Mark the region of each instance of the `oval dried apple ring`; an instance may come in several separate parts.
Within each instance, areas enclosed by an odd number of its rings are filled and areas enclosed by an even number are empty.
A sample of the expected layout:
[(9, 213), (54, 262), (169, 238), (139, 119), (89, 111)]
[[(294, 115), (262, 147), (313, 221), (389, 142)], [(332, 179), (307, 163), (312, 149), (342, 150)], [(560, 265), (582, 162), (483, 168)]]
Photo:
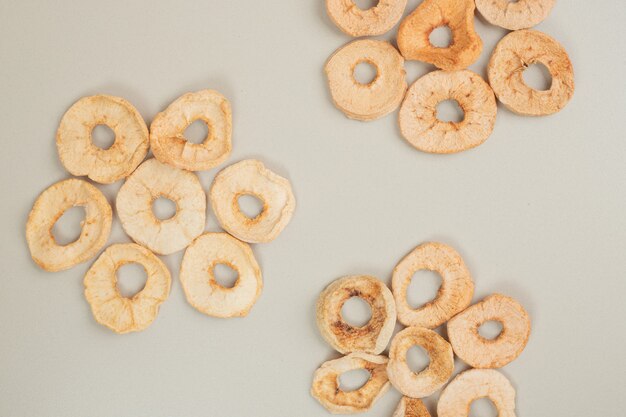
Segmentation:
[[(490, 84), (499, 101), (512, 111), (519, 114), (536, 116), (553, 114), (564, 108), (574, 94), (574, 76), (572, 64), (564, 48), (555, 40), (546, 34), (532, 30), (520, 30), (508, 34), (498, 43), (491, 56), (488, 68), (488, 76)], [(528, 86), (524, 81), (522, 74), (527, 67), (538, 62), (546, 66), (552, 78), (551, 88), (544, 91), (536, 90)]]
[[(182, 261), (180, 273), (180, 279), (188, 302), (199, 311), (210, 316), (225, 318), (246, 316), (260, 295), (263, 285), (261, 272), (259, 266), (249, 245), (234, 238), (226, 233), (206, 233), (199, 237), (187, 248)], [(214, 275), (214, 267), (219, 264), (225, 264), (237, 272), (238, 276), (233, 288), (224, 287), (217, 282)]]
[(520, 0), (513, 2), (509, 0), (475, 0), (476, 7), (483, 17), (491, 24), (511, 30), (527, 29), (536, 25), (543, 21), (549, 14), (557, 0)]
[[(359, 351), (376, 354), (382, 352), (386, 347), (393, 332), (396, 320), (396, 311), (392, 293), (383, 282), (373, 277), (365, 275), (361, 276), (349, 276), (338, 279), (329, 285), (319, 296), (316, 307), (317, 325), (323, 337), (333, 348), (342, 353)], [(371, 318), (369, 322), (361, 327), (352, 326), (343, 319), (341, 312), (344, 302), (353, 297), (359, 297), (369, 304), (371, 311)]]
[(375, 6), (365, 10), (361, 9), (355, 4), (354, 0), (326, 0), (326, 4), (327, 12), (332, 21), (345, 33), (354, 37), (382, 35), (391, 29), (401, 18), (407, 4), (407, 0), (380, 0)]
[[(489, 137), (494, 128), (497, 110), (496, 99), (490, 86), (478, 75), (468, 70), (451, 72), (443, 71), (430, 72), (416, 81), (409, 89), (399, 112), (399, 124), (402, 135), (410, 144), (419, 150), (426, 152), (442, 154), (460, 152), (480, 145)], [(450, 99), (457, 101), (464, 113), (464, 119), (460, 122), (449, 122), (438, 119), (437, 114), (437, 105), (441, 102)]]
[[(127, 234), (136, 242), (159, 254), (165, 255), (173, 253), (185, 248), (198, 236), (203, 232), (205, 226), (206, 212), (206, 196), (196, 174), (164, 164), (155, 159), (149, 159), (139, 166), (135, 172), (129, 176), (118, 192), (116, 206), (121, 223)], [(173, 217), (165, 220), (157, 219), (152, 210), (152, 204), (158, 197), (164, 197), (176, 203), (176, 212)]]
[[(392, 281), (392, 289), (398, 313), (398, 321), (407, 326), (417, 326), (429, 328), (434, 328), (444, 323), (469, 305), (473, 296), (474, 286), (470, 273), (460, 255), (451, 247), (442, 243), (428, 242), (418, 246), (398, 263), (393, 272)], [(413, 309), (408, 303), (406, 293), (411, 280), (414, 273), (423, 269), (435, 271), (442, 277), (442, 283), (435, 299), (417, 309)]]
[[(222, 163), (231, 152), (232, 113), (230, 105), (226, 98), (218, 92), (213, 90), (203, 90), (193, 93), (187, 93), (177, 99), (155, 117), (150, 127), (150, 144), (155, 157), (162, 162), (169, 164), (175, 167), (191, 171), (208, 170)], [(209, 128), (208, 134), (204, 141), (198, 144), (189, 142), (184, 135), (185, 129), (197, 120), (203, 121)]]
[[(56, 183), (48, 188), (37, 198), (29, 215), (26, 227), (26, 237), (32, 258), (42, 269), (49, 271), (59, 271), (67, 269), (93, 258), (107, 241), (110, 234), (112, 219), (112, 210), (105, 196), (94, 186), (82, 180), (76, 179), (68, 179)], [(79, 238), (70, 244), (62, 245), (57, 244), (52, 234), (52, 227), (68, 208), (80, 206), (85, 207), (85, 219), (82, 223), (82, 229)]]
[[(148, 129), (142, 117), (132, 105), (122, 98), (104, 95), (97, 95), (82, 98), (72, 105), (64, 115), (60, 123), (56, 137), (56, 143), (61, 163), (72, 174), (78, 176), (87, 176), (95, 182), (109, 184), (126, 177), (142, 162), (148, 151), (149, 146)], [(115, 135), (115, 142), (107, 149), (101, 149), (92, 142), (92, 131), (98, 125), (105, 125), (112, 129)]]
[[(449, 339), (457, 356), (474, 368), (499, 368), (509, 363), (518, 357), (525, 348), (530, 334), (531, 326), (529, 316), (523, 307), (513, 298), (499, 294), (493, 294), (482, 301), (469, 307), (450, 320), (447, 325)], [(484, 338), (479, 334), (478, 330), (481, 325), (489, 321), (496, 321), (502, 325), (502, 332), (493, 340)]]
[[(376, 119), (386, 115), (394, 110), (400, 105), (407, 87), (405, 77), (404, 60), (395, 48), (387, 42), (375, 40), (356, 40), (337, 50), (329, 59), (325, 67), (325, 71), (334, 104), (339, 109), (348, 117), (356, 120), (367, 121)], [(367, 84), (362, 84), (355, 79), (354, 72), (356, 66), (361, 63), (367, 63), (373, 66), (377, 72), (375, 79)]]
[(421, 399), (407, 397), (403, 396), (392, 416), (393, 417), (431, 417), (429, 412), (423, 403)]
[[(387, 357), (362, 353), (352, 353), (341, 358), (325, 362), (315, 371), (311, 391), (311, 395), (330, 412), (334, 414), (348, 414), (365, 412), (371, 408), (377, 400), (385, 394), (389, 388), (389, 383), (386, 372)], [(347, 371), (365, 369), (370, 373), (370, 378), (361, 388), (349, 392), (341, 390), (339, 386), (339, 376)]]
[[(240, 240), (251, 243), (269, 242), (277, 237), (290, 221), (295, 209), (295, 199), (289, 181), (266, 168), (259, 160), (244, 160), (229, 166), (225, 168), (216, 175), (210, 190), (211, 205), (219, 223), (226, 231)], [(239, 196), (250, 195), (259, 199), (263, 204), (263, 208), (260, 214), (253, 218), (247, 217), (240, 209), (238, 202)]]

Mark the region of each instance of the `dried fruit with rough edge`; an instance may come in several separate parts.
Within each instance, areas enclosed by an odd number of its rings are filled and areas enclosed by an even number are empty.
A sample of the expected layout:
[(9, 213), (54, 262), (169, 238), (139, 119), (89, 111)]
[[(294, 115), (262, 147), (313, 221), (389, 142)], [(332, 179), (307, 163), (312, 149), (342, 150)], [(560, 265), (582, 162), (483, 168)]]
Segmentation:
[[(142, 117), (132, 105), (122, 98), (104, 95), (98, 95), (82, 98), (71, 106), (61, 120), (56, 137), (56, 143), (61, 163), (72, 174), (78, 176), (87, 176), (95, 182), (109, 184), (126, 177), (142, 162), (148, 152), (149, 144), (148, 129)], [(115, 133), (115, 142), (107, 149), (101, 149), (92, 142), (92, 131), (98, 125), (106, 125)]]
[[(175, 167), (191, 171), (208, 170), (222, 163), (231, 152), (232, 113), (230, 105), (226, 98), (218, 92), (213, 90), (202, 90), (197, 92), (185, 94), (177, 99), (155, 117), (150, 126), (150, 144), (155, 157), (162, 162), (169, 164)], [(198, 144), (190, 142), (185, 138), (184, 133), (187, 127), (197, 120), (203, 121), (208, 127), (208, 134), (204, 141)]]
[[(182, 261), (180, 273), (180, 279), (188, 302), (199, 311), (210, 316), (226, 318), (246, 316), (260, 295), (263, 285), (262, 276), (259, 266), (249, 245), (234, 238), (226, 233), (206, 233), (199, 237), (187, 248)], [(238, 276), (233, 288), (224, 287), (217, 282), (214, 275), (214, 267), (219, 264), (225, 264), (237, 272)]]
[[(401, 22), (397, 39), (399, 49), (406, 60), (418, 60), (430, 63), (443, 70), (458, 70), (466, 68), (476, 61), (482, 50), (482, 41), (474, 29), (474, 0), (424, 0), (414, 11)], [(448, 26), (451, 32), (451, 43), (446, 47), (437, 47), (431, 44), (429, 37), (432, 31), (441, 26)]]
[[(478, 75), (468, 70), (451, 72), (443, 71), (430, 72), (416, 81), (409, 89), (399, 112), (399, 124), (402, 135), (410, 144), (419, 150), (426, 152), (443, 154), (459, 152), (475, 147), (483, 143), (490, 135), (494, 128), (497, 110), (496, 99), (490, 86)], [(437, 116), (437, 105), (441, 102), (449, 99), (456, 100), (464, 113), (464, 119), (459, 122), (448, 122), (439, 120)]]
[[(203, 232), (205, 226), (206, 212), (206, 196), (198, 178), (194, 173), (176, 168), (162, 163), (155, 159), (149, 159), (139, 166), (135, 172), (128, 178), (120, 189), (116, 201), (116, 207), (123, 227), (127, 234), (136, 242), (159, 254), (165, 255), (173, 253), (185, 248), (198, 236)], [(176, 205), (176, 212), (173, 217), (166, 220), (159, 220), (152, 211), (152, 204), (159, 196), (172, 200)]]
[[(341, 358), (325, 362), (315, 371), (311, 391), (311, 395), (317, 400), (329, 411), (334, 414), (348, 414), (365, 412), (370, 409), (379, 398), (386, 393), (389, 388), (389, 383), (386, 372), (387, 357), (362, 353), (353, 353)], [(370, 378), (361, 388), (347, 393), (339, 388), (339, 376), (347, 371), (365, 369), (370, 373)]]
[[(356, 120), (367, 121), (377, 119), (386, 115), (394, 110), (400, 105), (407, 87), (405, 76), (404, 60), (395, 48), (387, 42), (375, 40), (356, 40), (340, 48), (330, 57), (325, 66), (325, 71), (334, 105), (348, 117)], [(362, 84), (355, 79), (354, 72), (356, 66), (361, 63), (368, 63), (376, 69), (377, 73), (373, 81), (367, 84)]]
[(326, 6), (327, 12), (332, 21), (345, 33), (353, 37), (382, 35), (391, 29), (401, 18), (407, 4), (407, 0), (380, 0), (375, 6), (365, 10), (359, 8), (353, 0), (326, 0)]
[[(269, 242), (277, 237), (291, 220), (295, 207), (295, 199), (289, 181), (266, 168), (259, 160), (244, 160), (229, 166), (220, 171), (215, 178), (210, 190), (210, 197), (212, 208), (221, 226), (230, 234), (243, 241), (253, 243)], [(240, 209), (238, 201), (239, 197), (244, 195), (250, 195), (259, 199), (263, 204), (263, 210), (254, 218), (249, 218)]]
[(511, 30), (527, 29), (538, 24), (546, 18), (555, 4), (557, 0), (518, 0), (514, 2), (509, 0), (475, 0), (476, 7), (481, 14), (489, 23)]
[[(442, 243), (428, 242), (418, 246), (400, 261), (393, 271), (392, 288), (398, 313), (398, 321), (407, 326), (419, 326), (429, 328), (434, 328), (444, 323), (452, 317), (466, 308), (470, 303), (473, 295), (474, 285), (471, 275), (460, 255), (451, 247)], [(407, 301), (407, 290), (414, 273), (423, 269), (437, 272), (441, 276), (442, 282), (435, 299), (417, 309), (411, 308)]]
[[(112, 210), (105, 196), (94, 186), (85, 181), (77, 179), (68, 179), (56, 183), (48, 188), (37, 198), (30, 212), (26, 226), (26, 238), (32, 258), (42, 269), (49, 271), (59, 271), (67, 269), (93, 258), (105, 244), (110, 234), (112, 219)], [(85, 218), (81, 225), (81, 234), (77, 240), (66, 245), (57, 244), (52, 233), (52, 228), (57, 221), (70, 207), (85, 207)]]
[[(383, 282), (373, 277), (362, 275), (343, 277), (330, 284), (319, 296), (316, 307), (317, 325), (323, 337), (333, 348), (342, 353), (355, 352), (359, 351), (376, 354), (381, 353), (387, 345), (393, 332), (396, 320), (396, 312), (392, 293)], [(344, 303), (352, 297), (359, 297), (368, 303), (371, 309), (371, 318), (368, 323), (360, 327), (349, 325), (342, 317), (341, 310)]]
[(399, 403), (392, 417), (431, 417), (431, 416), (421, 399), (413, 398), (408, 397), (404, 396)]
[[(574, 94), (574, 76), (572, 64), (564, 48), (555, 40), (544, 33), (532, 30), (522, 30), (509, 33), (495, 47), (488, 66), (488, 74), (489, 82), (496, 96), (508, 109), (519, 114), (536, 116), (553, 114), (564, 108)], [(525, 69), (535, 63), (541, 63), (547, 68), (552, 78), (551, 86), (548, 90), (542, 91), (531, 88), (525, 83), (522, 75)]]
[[(166, 300), (170, 292), (171, 282), (170, 272), (162, 261), (155, 255), (147, 249), (134, 243), (114, 244), (107, 248), (93, 264), (87, 272), (84, 279), (85, 295), (97, 322), (120, 334), (144, 330), (153, 322), (157, 315), (162, 302)], [(116, 271), (122, 266), (130, 263), (136, 263), (142, 266), (146, 272), (147, 278), (144, 288), (133, 296), (129, 298), (122, 296), (117, 287)]]

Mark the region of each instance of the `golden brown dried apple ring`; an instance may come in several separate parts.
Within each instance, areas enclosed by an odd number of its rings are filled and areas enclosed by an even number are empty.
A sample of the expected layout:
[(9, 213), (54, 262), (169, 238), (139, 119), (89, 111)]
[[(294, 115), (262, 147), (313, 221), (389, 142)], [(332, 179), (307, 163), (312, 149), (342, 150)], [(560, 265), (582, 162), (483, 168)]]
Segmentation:
[(431, 417), (431, 416), (421, 399), (407, 397), (403, 396), (396, 409), (392, 417)]
[[(525, 348), (530, 334), (531, 326), (529, 316), (523, 307), (515, 299), (499, 294), (493, 294), (476, 304), (471, 306), (451, 319), (447, 325), (449, 339), (457, 356), (474, 368), (499, 368), (509, 363), (518, 357)], [(484, 338), (479, 334), (478, 330), (481, 325), (489, 321), (495, 321), (502, 324), (502, 332), (493, 340)]]
[[(359, 351), (376, 354), (382, 352), (386, 347), (391, 337), (396, 321), (396, 312), (392, 293), (383, 282), (373, 277), (363, 275), (361, 276), (349, 276), (338, 279), (332, 283), (321, 293), (316, 306), (317, 325), (323, 337), (333, 348), (342, 353), (346, 353)], [(343, 319), (341, 312), (343, 304), (352, 297), (359, 297), (368, 303), (371, 309), (371, 318), (369, 322), (361, 327), (352, 326)]]
[(470, 412), (470, 407), (472, 402), (477, 399), (488, 397), (496, 407), (498, 417), (515, 417), (515, 390), (507, 378), (497, 371), (486, 369), (470, 369), (456, 376), (446, 387), (442, 392), (439, 399), (437, 407), (437, 413), (438, 417), (468, 417)]
[[(87, 176), (94, 181), (106, 184), (112, 183), (130, 175), (146, 156), (149, 146), (148, 129), (142, 117), (132, 105), (122, 98), (104, 95), (97, 95), (82, 98), (71, 106), (69, 110), (64, 114), (57, 132), (56, 142), (59, 155), (62, 165), (72, 174), (78, 176)], [(115, 135), (115, 141), (109, 149), (101, 149), (92, 142), (92, 131), (98, 125), (105, 125), (112, 129)]]
[[(409, 89), (399, 112), (399, 124), (402, 135), (411, 145), (420, 150), (426, 152), (443, 154), (459, 152), (475, 147), (483, 143), (490, 135), (494, 127), (497, 110), (496, 100), (493, 92), (489, 85), (478, 75), (468, 70), (451, 72), (443, 71), (430, 72), (416, 81)], [(437, 106), (440, 102), (450, 99), (457, 101), (464, 113), (464, 119), (460, 122), (450, 122), (442, 121), (437, 118)]]
[[(424, 0), (414, 11), (401, 22), (397, 39), (399, 49), (406, 60), (418, 60), (430, 63), (443, 70), (457, 70), (466, 68), (476, 61), (482, 50), (482, 41), (474, 29), (474, 0)], [(429, 38), (432, 31), (437, 28), (448, 26), (452, 35), (451, 43), (446, 47), (436, 47), (431, 43)]]
[(475, 0), (476, 8), (489, 23), (511, 30), (527, 29), (536, 25), (545, 19), (552, 9), (557, 0), (520, 0), (513, 2), (509, 0)]
[[(207, 315), (224, 318), (246, 316), (260, 295), (263, 285), (261, 272), (250, 246), (225, 233), (206, 233), (199, 237), (187, 248), (181, 264), (180, 279), (188, 302), (199, 311)], [(237, 272), (238, 276), (233, 288), (224, 287), (217, 282), (214, 275), (214, 267), (219, 264), (225, 264)]]
[[(111, 245), (102, 253), (86, 273), (84, 281), (86, 299), (90, 305), (94, 316), (97, 322), (120, 334), (143, 330), (149, 326), (157, 316), (160, 304), (167, 299), (170, 291), (171, 281), (170, 272), (162, 261), (148, 249), (133, 243)], [(122, 266), (130, 263), (136, 263), (142, 266), (146, 272), (147, 278), (144, 288), (133, 296), (129, 298), (122, 296), (117, 287), (116, 271)]]
[[(29, 215), (26, 227), (26, 237), (33, 260), (43, 269), (49, 271), (59, 271), (67, 269), (93, 258), (107, 241), (110, 233), (112, 218), (112, 210), (105, 196), (94, 186), (82, 180), (76, 179), (68, 179), (56, 183), (47, 189), (37, 198)], [(52, 227), (68, 208), (80, 206), (85, 207), (85, 219), (82, 223), (81, 234), (77, 240), (67, 245), (61, 245), (57, 244), (52, 234)]]
[[(417, 326), (429, 328), (434, 328), (444, 323), (469, 305), (473, 296), (474, 286), (470, 273), (460, 255), (451, 247), (441, 243), (429, 242), (420, 245), (398, 263), (394, 270), (392, 280), (392, 288), (398, 313), (398, 321), (407, 326)], [(435, 299), (417, 309), (413, 309), (408, 303), (406, 293), (414, 273), (423, 269), (434, 271), (440, 275), (442, 280), (441, 286)]]
[[(334, 104), (339, 109), (348, 117), (356, 120), (367, 121), (376, 119), (386, 115), (394, 110), (400, 105), (407, 87), (405, 77), (404, 60), (395, 48), (387, 42), (375, 40), (356, 40), (342, 47), (331, 56), (325, 66), (325, 72), (327, 76), (330, 90)], [(376, 69), (377, 73), (373, 81), (367, 84), (362, 84), (355, 79), (354, 72), (356, 66), (361, 63), (368, 63)]]
[[(218, 92), (213, 90), (204, 90), (193, 93), (187, 93), (177, 99), (155, 117), (150, 127), (150, 144), (155, 157), (160, 161), (182, 169), (191, 171), (208, 170), (222, 163), (231, 152), (232, 113), (230, 105), (226, 98)], [(208, 136), (203, 142), (198, 144), (189, 142), (184, 135), (185, 129), (197, 120), (203, 121), (209, 128)]]
[[(390, 387), (386, 372), (387, 357), (362, 353), (353, 353), (341, 358), (325, 362), (315, 371), (311, 391), (311, 395), (317, 400), (329, 411), (334, 414), (348, 414), (364, 412), (370, 409), (378, 399), (384, 395)], [(347, 392), (342, 390), (339, 386), (339, 376), (347, 371), (365, 369), (370, 373), (370, 378), (362, 387), (356, 390)]]
[[(269, 242), (277, 237), (290, 221), (295, 209), (295, 199), (289, 181), (266, 168), (259, 160), (244, 160), (227, 167), (218, 173), (213, 182), (210, 192), (211, 205), (219, 223), (226, 231), (240, 240), (251, 243)], [(238, 198), (244, 195), (251, 195), (259, 199), (264, 204), (261, 213), (254, 218), (247, 217), (239, 208)]]
[[(430, 395), (443, 386), (450, 378), (454, 369), (454, 360), (452, 347), (443, 337), (431, 330), (420, 327), (408, 327), (396, 335), (392, 340), (389, 352), (389, 361), (387, 365), (387, 375), (392, 385), (404, 395), (414, 398), (422, 398)], [(430, 360), (428, 367), (419, 373), (415, 373), (409, 368), (406, 358), (407, 350), (416, 345), (421, 347), (428, 353)]]
[(365, 10), (359, 8), (356, 4), (354, 0), (326, 0), (326, 4), (327, 12), (332, 21), (345, 33), (353, 37), (368, 36), (374, 36), (383, 34), (390, 30), (401, 18), (406, 6), (407, 0), (382, 0), (378, 1), (377, 5)]
[[(564, 108), (574, 94), (574, 76), (572, 64), (564, 48), (555, 40), (546, 34), (532, 30), (520, 30), (508, 34), (498, 43), (491, 57), (488, 68), (488, 76), (490, 84), (497, 98), (508, 108), (512, 111), (519, 114), (536, 116), (553, 114)], [(552, 78), (551, 86), (548, 90), (542, 91), (533, 89), (525, 83), (522, 75), (524, 70), (533, 63), (540, 63), (546, 66)]]

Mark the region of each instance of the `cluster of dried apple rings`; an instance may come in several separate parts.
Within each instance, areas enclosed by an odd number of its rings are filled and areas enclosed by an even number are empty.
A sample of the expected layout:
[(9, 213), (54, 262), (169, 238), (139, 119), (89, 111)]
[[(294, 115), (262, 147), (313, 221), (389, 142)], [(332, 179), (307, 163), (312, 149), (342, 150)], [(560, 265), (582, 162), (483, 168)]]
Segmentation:
[[(454, 354), (474, 369), (460, 373), (444, 388), (437, 406), (438, 416), (467, 416), (471, 401), (484, 397), (491, 399), (500, 415), (513, 416), (515, 407), (515, 391), (505, 376), (493, 369), (504, 366), (517, 358), (526, 346), (530, 333), (530, 320), (524, 308), (512, 298), (499, 294), (493, 294), (473, 305), (474, 283), (470, 273), (461, 256), (451, 247), (442, 243), (428, 242), (418, 246), (397, 264), (392, 275), (391, 290), (381, 281), (374, 277), (364, 275), (343, 277), (330, 284), (319, 296), (316, 307), (317, 324), (323, 338), (336, 350), (346, 356), (325, 362), (314, 374), (311, 393), (329, 412), (340, 414), (366, 412), (392, 386), (404, 395), (393, 416), (418, 416), (425, 417), (430, 415), (421, 400), (442, 388), (454, 375)], [(441, 278), (441, 285), (434, 300), (416, 308), (409, 305), (407, 298), (408, 287), (415, 273), (421, 270), (435, 271)], [(362, 298), (371, 308), (371, 319), (360, 327), (349, 323), (342, 316), (342, 306), (353, 297)], [(339, 379), (342, 373), (362, 368), (369, 373), (369, 379), (357, 390), (343, 391)], [(421, 346), (427, 353), (431, 362), (426, 368), (415, 373), (407, 362), (407, 352), (414, 346)], [(498, 321), (502, 327), (500, 334), (493, 339), (484, 338), (478, 331), (485, 322)], [(434, 330), (446, 322), (449, 341)], [(407, 327), (394, 335), (396, 320)], [(388, 356), (382, 354), (391, 340)]]

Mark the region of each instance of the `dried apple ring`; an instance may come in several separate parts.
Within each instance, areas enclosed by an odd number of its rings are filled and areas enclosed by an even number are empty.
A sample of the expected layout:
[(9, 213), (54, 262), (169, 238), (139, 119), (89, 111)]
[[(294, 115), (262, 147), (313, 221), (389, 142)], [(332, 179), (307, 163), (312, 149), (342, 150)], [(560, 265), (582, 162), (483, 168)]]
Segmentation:
[[(478, 75), (468, 70), (451, 72), (443, 71), (430, 72), (416, 81), (409, 89), (399, 112), (399, 124), (402, 135), (410, 144), (419, 150), (426, 152), (442, 154), (460, 152), (480, 145), (489, 137), (494, 128), (497, 110), (496, 99), (490, 86)], [(459, 122), (441, 121), (437, 116), (437, 105), (441, 102), (450, 99), (457, 101), (464, 113), (464, 119)]]
[(536, 25), (543, 21), (549, 14), (557, 0), (518, 0), (514, 2), (507, 0), (475, 0), (476, 8), (489, 23), (511, 30), (527, 29)]
[[(447, 325), (449, 339), (456, 354), (465, 362), (475, 368), (499, 368), (509, 363), (518, 357), (525, 348), (530, 334), (531, 326), (529, 316), (523, 307), (513, 298), (499, 294), (494, 294), (489, 296), (482, 301), (469, 307), (450, 320)], [(502, 325), (502, 332), (494, 339), (487, 339), (481, 336), (478, 330), (481, 325), (489, 321), (496, 321)]]
[(431, 417), (431, 416), (421, 399), (407, 397), (403, 396), (392, 416), (393, 417)]
[[(356, 120), (367, 121), (377, 119), (388, 114), (397, 108), (401, 102), (407, 87), (404, 66), (404, 60), (395, 48), (387, 42), (375, 40), (356, 40), (342, 47), (331, 56), (325, 66), (325, 71), (334, 104), (339, 109), (348, 117)], [(356, 66), (361, 63), (367, 63), (373, 66), (377, 72), (375, 79), (367, 84), (362, 84), (355, 79), (354, 72)]]
[[(420, 245), (398, 263), (393, 272), (392, 283), (392, 288), (398, 313), (398, 321), (407, 326), (417, 326), (429, 328), (434, 328), (444, 323), (452, 317), (466, 308), (470, 303), (473, 295), (474, 287), (473, 281), (469, 271), (460, 255), (451, 247), (441, 243), (429, 242)], [(437, 272), (442, 278), (441, 286), (435, 299), (417, 309), (413, 309), (408, 303), (406, 293), (414, 272), (424, 269)]]
[[(161, 303), (166, 300), (170, 292), (171, 280), (170, 273), (165, 264), (155, 255), (147, 249), (134, 243), (111, 245), (100, 255), (87, 272), (84, 279), (85, 295), (97, 322), (120, 334), (143, 330), (149, 326), (157, 316)], [(146, 272), (147, 278), (144, 288), (133, 296), (129, 298), (121, 295), (117, 287), (116, 271), (122, 266), (130, 263), (136, 263), (142, 266)]]
[[(443, 337), (431, 330), (419, 327), (408, 327), (397, 334), (392, 340), (389, 352), (389, 361), (387, 365), (387, 375), (392, 385), (404, 395), (414, 398), (422, 398), (430, 395), (443, 386), (450, 378), (454, 369), (454, 360), (452, 347)], [(408, 350), (414, 346), (420, 346), (428, 353), (430, 360), (428, 367), (419, 373), (413, 372), (407, 364), (406, 355)]]
[[(94, 181), (106, 184), (112, 183), (129, 175), (143, 160), (148, 152), (149, 142), (148, 130), (143, 118), (131, 104), (122, 98), (104, 95), (97, 95), (82, 98), (72, 105), (62, 118), (56, 136), (56, 143), (61, 163), (72, 174), (78, 176), (87, 176)], [(112, 129), (115, 135), (115, 142), (107, 149), (101, 149), (92, 142), (92, 130), (99, 125), (105, 125)]]
[[(396, 320), (396, 310), (391, 292), (383, 282), (373, 277), (362, 275), (360, 276), (347, 276), (339, 279), (330, 284), (320, 295), (317, 302), (316, 311), (317, 325), (323, 337), (333, 348), (342, 353), (359, 351), (376, 354), (381, 353), (386, 347), (393, 332)], [(371, 311), (371, 320), (362, 327), (352, 326), (343, 319), (341, 312), (343, 304), (352, 297), (359, 297), (369, 304)]]
[[(574, 94), (574, 76), (572, 64), (564, 48), (555, 40), (544, 33), (532, 30), (520, 30), (508, 34), (498, 43), (490, 59), (488, 67), (488, 76), (490, 84), (499, 101), (512, 111), (519, 114), (536, 116), (553, 114), (564, 108)], [(552, 78), (551, 86), (548, 90), (542, 91), (531, 88), (525, 83), (522, 75), (525, 69), (535, 63), (541, 63), (547, 68)]]
[[(371, 408), (379, 398), (383, 396), (389, 389), (389, 383), (386, 372), (387, 357), (379, 356), (359, 352), (350, 354), (341, 358), (325, 362), (315, 371), (311, 391), (311, 395), (330, 412), (334, 414), (348, 414), (365, 412)], [(339, 385), (339, 376), (346, 372), (363, 368), (370, 373), (370, 379), (360, 388), (353, 391), (342, 391)]]
[[(155, 117), (150, 127), (150, 144), (155, 157), (162, 162), (169, 164), (175, 167), (191, 171), (208, 170), (222, 163), (231, 152), (232, 113), (230, 105), (226, 98), (218, 92), (213, 90), (203, 90), (193, 93), (187, 93), (177, 99)], [(198, 144), (189, 142), (184, 135), (185, 129), (197, 120), (203, 121), (209, 128), (208, 134), (204, 141)]]
[[(401, 22), (398, 33), (397, 41), (399, 49), (406, 60), (418, 60), (433, 64), (441, 69), (450, 71), (464, 69), (476, 61), (482, 50), (482, 42), (474, 27), (474, 0), (424, 0), (414, 11)], [(429, 38), (433, 30), (439, 27), (446, 27), (450, 29), (452, 38), (450, 44), (446, 47), (438, 47), (433, 45)]]
[[(94, 186), (85, 181), (77, 179), (68, 179), (56, 183), (48, 188), (37, 198), (29, 215), (26, 227), (26, 237), (32, 258), (41, 268), (47, 271), (59, 271), (67, 269), (93, 258), (105, 244), (110, 234), (112, 219), (112, 210), (105, 196)], [(70, 244), (62, 245), (57, 244), (52, 234), (52, 227), (67, 209), (79, 206), (85, 207), (85, 219), (82, 223), (82, 230), (78, 239)]]
[(357, 6), (354, 0), (326, 0), (326, 4), (327, 12), (332, 21), (345, 33), (354, 37), (382, 35), (391, 29), (401, 18), (407, 4), (407, 0), (382, 0), (378, 1), (377, 5), (368, 9), (362, 9)]
[[(229, 166), (220, 171), (215, 178), (211, 187), (210, 194), (212, 208), (221, 226), (228, 232), (240, 240), (251, 243), (269, 242), (277, 237), (290, 221), (295, 209), (295, 199), (289, 181), (266, 168), (259, 160), (244, 160)], [(263, 210), (254, 218), (249, 218), (239, 209), (238, 198), (244, 195), (250, 195), (259, 199), (263, 204)]]
[[(250, 246), (225, 233), (205, 233), (199, 237), (187, 248), (182, 261), (180, 273), (180, 279), (188, 302), (199, 311), (210, 316), (225, 318), (246, 316), (260, 295), (263, 285), (261, 272)], [(225, 264), (237, 272), (238, 276), (233, 288), (224, 287), (217, 282), (214, 275), (214, 267), (219, 264)]]
[(497, 371), (486, 369), (472, 369), (461, 373), (452, 380), (441, 393), (437, 406), (437, 413), (438, 417), (468, 417), (470, 412), (470, 407), (472, 402), (477, 399), (484, 398), (488, 398), (492, 401), (496, 408), (498, 417), (515, 417), (515, 390), (507, 378)]
[[(155, 159), (149, 159), (139, 166), (135, 172), (131, 174), (120, 189), (116, 201), (117, 210), (123, 227), (127, 234), (136, 242), (161, 255), (171, 254), (185, 248), (198, 236), (203, 232), (205, 226), (206, 212), (206, 196), (198, 178), (193, 172), (178, 169), (162, 163)], [(176, 212), (174, 216), (165, 220), (157, 219), (152, 210), (152, 203), (159, 197), (167, 198), (176, 204)]]

